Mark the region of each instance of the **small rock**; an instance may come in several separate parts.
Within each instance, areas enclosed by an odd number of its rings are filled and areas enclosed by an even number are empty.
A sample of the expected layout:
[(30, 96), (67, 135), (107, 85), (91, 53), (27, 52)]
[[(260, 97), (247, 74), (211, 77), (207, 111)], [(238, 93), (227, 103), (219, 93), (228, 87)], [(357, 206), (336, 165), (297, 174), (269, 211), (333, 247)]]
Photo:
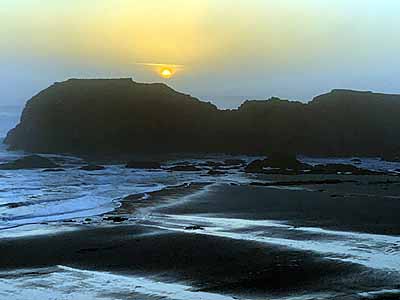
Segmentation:
[(198, 164), (200, 165), (198, 166), (213, 167), (220, 167), (224, 165), (224, 163), (213, 161), (207, 161), (203, 163)]
[(224, 164), (228, 166), (233, 166), (242, 165), (246, 163), (247, 162), (241, 159), (226, 159), (225, 161), (224, 159)]
[(194, 172), (201, 171), (202, 169), (192, 165), (177, 165), (179, 166), (175, 166), (167, 169), (170, 171), (174, 171), (187, 172)]
[(159, 162), (151, 161), (135, 161), (134, 160), (127, 162), (126, 167), (126, 168), (145, 169), (159, 169), (161, 168), (161, 164)]
[(331, 194), (333, 195), (330, 195), (330, 197), (335, 198), (339, 198), (340, 197), (341, 198), (345, 196), (343, 195), (335, 194)]
[(93, 171), (104, 170), (105, 168), (104, 166), (96, 165), (87, 165), (83, 166), (79, 168), (80, 170), (89, 171)]
[(174, 165), (192, 165), (192, 162), (188, 161), (180, 161), (173, 164)]
[(361, 164), (362, 163), (361, 159), (357, 158), (355, 158), (350, 161), (353, 162), (355, 164)]
[(5, 163), (0, 165), (0, 169), (7, 170), (29, 169), (51, 168), (58, 168), (59, 166), (53, 162), (51, 160), (41, 156), (37, 155), (29, 155), (31, 156), (26, 156), (24, 157), (11, 162)]
[(193, 226), (188, 226), (183, 229), (187, 230), (204, 230), (204, 228), (198, 225), (191, 225)]
[(226, 174), (225, 172), (213, 169), (214, 170), (209, 170), (211, 171), (207, 172), (208, 175), (213, 176), (217, 176)]
[[(301, 162), (297, 160), (296, 155), (292, 154), (282, 153), (272, 153), (267, 159), (261, 160), (256, 160), (247, 165), (244, 172), (251, 173), (260, 173), (279, 174), (284, 173), (295, 174), (302, 170), (308, 170), (312, 168), (312, 166)], [(271, 169), (266, 171), (265, 168)]]
[(41, 172), (61, 172), (65, 171), (65, 169), (59, 168), (51, 168), (49, 169), (45, 169)]
[(9, 208), (17, 208), (22, 206), (25, 204), (22, 202), (17, 202), (13, 203), (8, 203), (7, 206)]
[(351, 180), (330, 179), (327, 179), (323, 180), (314, 180), (294, 181), (286, 181), (266, 182), (251, 182), (250, 185), (255, 186), (295, 186), (316, 185), (331, 185), (345, 183), (354, 183), (357, 181)]
[(128, 220), (128, 218), (119, 216), (111, 216), (107, 217), (104, 217), (103, 220), (108, 221), (112, 221), (116, 223), (118, 223)]

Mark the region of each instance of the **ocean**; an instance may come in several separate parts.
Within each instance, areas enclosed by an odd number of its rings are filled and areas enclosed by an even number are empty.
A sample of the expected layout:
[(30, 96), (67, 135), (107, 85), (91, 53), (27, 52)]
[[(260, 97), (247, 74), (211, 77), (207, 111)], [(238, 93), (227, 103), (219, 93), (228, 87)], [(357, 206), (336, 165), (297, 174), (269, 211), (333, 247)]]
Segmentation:
[(15, 126), (18, 122), (22, 111), (22, 106), (3, 105), (4, 106), (0, 106), (0, 138), (4, 138), (9, 130)]
[[(45, 222), (68, 220), (74, 218), (84, 218), (103, 214), (112, 211), (119, 206), (119, 200), (129, 195), (136, 194), (144, 194), (160, 190), (164, 188), (186, 183), (207, 181), (202, 172), (189, 173), (181, 172), (175, 174), (165, 171), (138, 170), (126, 169), (124, 165), (108, 165), (106, 169), (93, 172), (87, 172), (79, 169), (79, 167), (86, 164), (83, 160), (77, 157), (62, 155), (46, 155), (45, 156), (62, 165), (65, 171), (60, 173), (46, 172), (42, 170), (0, 170), (0, 230), (28, 224), (39, 224)], [(5, 107), (0, 114), (0, 163), (8, 162), (28, 154), (21, 151), (7, 151), (7, 146), (2, 143), (7, 132), (17, 124), (21, 110), (16, 107)], [(230, 173), (218, 179), (222, 182), (239, 182), (248, 180), (237, 174)], [(169, 161), (166, 165), (175, 163), (178, 161)], [(192, 159), (190, 161), (195, 162), (199, 159)]]
[[(210, 180), (209, 176), (205, 176), (205, 172), (176, 172), (172, 173), (165, 170), (138, 170), (126, 169), (123, 164), (115, 165), (109, 165), (103, 170), (88, 172), (79, 169), (86, 162), (77, 157), (62, 155), (44, 155), (61, 165), (66, 170), (60, 173), (44, 172), (40, 170), (0, 170), (0, 230), (30, 224), (58, 221), (95, 216), (110, 212), (119, 207), (121, 199), (132, 194), (145, 194), (171, 187), (193, 182), (206, 182)], [(7, 151), (7, 146), (2, 143), (6, 133), (18, 123), (22, 107), (12, 106), (2, 106), (0, 112), (0, 163), (8, 162), (28, 154), (21, 151)], [(388, 162), (383, 161), (378, 158), (363, 158), (358, 166), (369, 169), (387, 171), (400, 170), (400, 163)], [(218, 183), (247, 183), (254, 179), (252, 176), (236, 170), (227, 170), (225, 175), (211, 178)], [(208, 159), (219, 161), (229, 158), (238, 158), (250, 161), (257, 157), (235, 157), (223, 155), (209, 155), (198, 158), (188, 158), (176, 159), (166, 162), (165, 166), (177, 164), (183, 161), (193, 163), (203, 162)], [(352, 164), (352, 158), (315, 158), (301, 157), (303, 161), (311, 164), (330, 163), (347, 163)]]

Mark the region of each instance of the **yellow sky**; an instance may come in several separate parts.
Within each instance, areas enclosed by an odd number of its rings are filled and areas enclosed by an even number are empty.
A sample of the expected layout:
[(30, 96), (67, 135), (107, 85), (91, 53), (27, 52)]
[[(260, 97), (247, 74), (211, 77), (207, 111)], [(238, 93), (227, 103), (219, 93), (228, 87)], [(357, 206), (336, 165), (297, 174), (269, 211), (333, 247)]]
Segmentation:
[[(32, 65), (31, 72), (35, 73), (35, 68), (42, 69), (43, 82), (64, 79), (73, 76), (105, 77), (110, 74), (117, 76), (132, 76), (139, 80), (153, 81), (159, 79), (159, 69), (146, 64), (182, 65), (178, 68), (171, 68), (174, 74), (169, 82), (178, 88), (208, 95), (223, 82), (235, 80), (244, 84), (225, 88), (221, 93), (248, 95), (275, 94), (287, 96), (297, 95), (302, 98), (333, 87), (374, 88), (372, 78), (362, 83), (359, 79), (370, 67), (381, 77), (379, 86), (386, 88), (389, 82), (386, 77), (394, 73), (392, 61), (400, 49), (399, 21), (400, 1), (396, 0), (214, 0), (2, 0), (0, 7), (0, 60), (4, 59), (13, 70), (13, 62), (27, 61)], [(47, 72), (36, 64), (49, 65)], [(307, 87), (297, 81), (307, 79)], [(64, 67), (74, 65), (73, 71)]]
[(70, 59), (97, 59), (105, 62), (127, 64), (139, 61), (191, 65), (195, 67), (204, 64), (225, 64), (251, 56), (262, 59), (278, 62), (290, 58), (294, 51), (298, 54), (314, 49), (310, 44), (314, 38), (318, 41), (320, 48), (329, 42), (325, 28), (319, 29), (323, 21), (334, 21), (335, 15), (320, 15), (320, 12), (305, 4), (284, 6), (282, 1), (253, 1), (249, 0), (245, 1), (173, 0), (132, 0), (94, 1), (88, 0), (52, 1), (17, 0), (5, 8), (5, 16), (0, 20), (3, 30), (5, 46), (23, 49), (37, 55), (52, 55)]

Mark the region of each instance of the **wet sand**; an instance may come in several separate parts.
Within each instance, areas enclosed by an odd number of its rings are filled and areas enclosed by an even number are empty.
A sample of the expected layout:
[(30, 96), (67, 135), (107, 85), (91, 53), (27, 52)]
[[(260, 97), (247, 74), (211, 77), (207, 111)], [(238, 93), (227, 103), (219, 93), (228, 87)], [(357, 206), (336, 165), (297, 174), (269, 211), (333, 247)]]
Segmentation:
[(191, 282), (197, 290), (249, 295), (284, 294), (296, 292), (320, 292), (336, 290), (344, 293), (350, 290), (362, 290), (366, 286), (379, 286), (390, 283), (390, 276), (377, 277), (378, 272), (373, 272), (357, 265), (325, 259), (318, 255), (303, 251), (297, 251), (275, 246), (267, 246), (256, 243), (185, 233), (177, 233), (134, 226), (118, 226), (110, 228), (100, 228), (40, 237), (14, 239), (0, 242), (0, 265), (2, 270), (39, 268), (63, 265), (81, 269), (108, 271), (124, 274), (154, 276), (163, 281), (178, 281)]
[[(0, 271), (11, 271), (17, 269), (45, 268), (60, 265), (86, 270), (105, 271), (115, 274), (144, 276), (165, 282), (184, 282), (192, 285), (194, 291), (204, 291), (232, 295), (240, 299), (274, 297), (293, 295), (311, 295), (317, 293), (329, 295), (329, 299), (365, 299), (357, 293), (398, 287), (398, 275), (391, 271), (374, 269), (353, 263), (331, 259), (321, 254), (267, 243), (201, 234), (201, 230), (186, 230), (176, 231), (151, 227), (152, 215), (161, 217), (165, 214), (185, 216), (203, 215), (254, 220), (284, 220), (295, 226), (309, 226), (352, 231), (400, 234), (400, 220), (395, 216), (400, 206), (400, 201), (395, 195), (400, 189), (398, 183), (382, 183), (383, 177), (353, 176), (347, 178), (357, 182), (332, 185), (319, 185), (286, 189), (282, 188), (224, 184), (214, 185), (195, 185), (191, 187), (180, 187), (150, 194), (143, 205), (143, 198), (131, 196), (126, 199), (118, 213), (131, 218), (123, 224), (96, 223), (81, 225), (81, 230), (48, 235), (0, 240)], [(295, 176), (256, 177), (261, 182), (299, 179)], [(268, 234), (282, 235), (279, 228), (273, 228)], [(326, 237), (315, 234), (310, 239), (318, 240)], [(303, 240), (309, 238), (304, 235), (295, 237)], [(154, 209), (153, 204), (161, 205)]]
[(109, 214), (112, 215), (122, 215), (131, 216), (147, 209), (151, 210), (153, 208), (160, 205), (164, 205), (171, 204), (178, 201), (179, 199), (190, 195), (200, 191), (207, 186), (213, 184), (210, 182), (193, 182), (189, 183), (185, 183), (181, 185), (167, 187), (158, 191), (151, 192), (147, 193), (135, 194), (124, 197), (121, 201), (121, 206)]
[[(158, 210), (159, 212), (169, 214), (211, 214), (229, 217), (252, 219), (283, 220), (295, 226), (322, 227), (328, 229), (363, 232), (381, 234), (400, 235), (400, 219), (398, 215), (400, 208), (400, 181), (398, 177), (386, 176), (310, 176), (271, 176), (258, 178), (260, 182), (304, 180), (327, 179), (343, 179), (356, 181), (347, 183), (333, 184), (309, 185), (285, 188), (286, 187), (263, 187), (244, 185), (236, 186), (224, 185), (214, 186), (209, 189), (208, 193), (204, 193), (192, 196), (190, 201)], [(393, 181), (399, 183), (387, 183), (387, 180)]]

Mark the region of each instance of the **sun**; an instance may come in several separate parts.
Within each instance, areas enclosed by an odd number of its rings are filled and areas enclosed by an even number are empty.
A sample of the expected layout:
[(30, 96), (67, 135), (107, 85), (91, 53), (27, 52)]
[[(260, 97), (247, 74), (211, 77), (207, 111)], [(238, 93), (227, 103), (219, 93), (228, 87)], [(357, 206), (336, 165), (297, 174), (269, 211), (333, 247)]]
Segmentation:
[(162, 68), (160, 72), (160, 75), (165, 78), (167, 78), (167, 79), (172, 77), (173, 74), (171, 69), (167, 68)]
[(183, 70), (185, 66), (180, 64), (170, 64), (154, 62), (137, 62), (136, 65), (141, 65), (145, 67), (150, 69), (153, 72), (159, 76), (165, 79), (169, 79), (175, 76)]

